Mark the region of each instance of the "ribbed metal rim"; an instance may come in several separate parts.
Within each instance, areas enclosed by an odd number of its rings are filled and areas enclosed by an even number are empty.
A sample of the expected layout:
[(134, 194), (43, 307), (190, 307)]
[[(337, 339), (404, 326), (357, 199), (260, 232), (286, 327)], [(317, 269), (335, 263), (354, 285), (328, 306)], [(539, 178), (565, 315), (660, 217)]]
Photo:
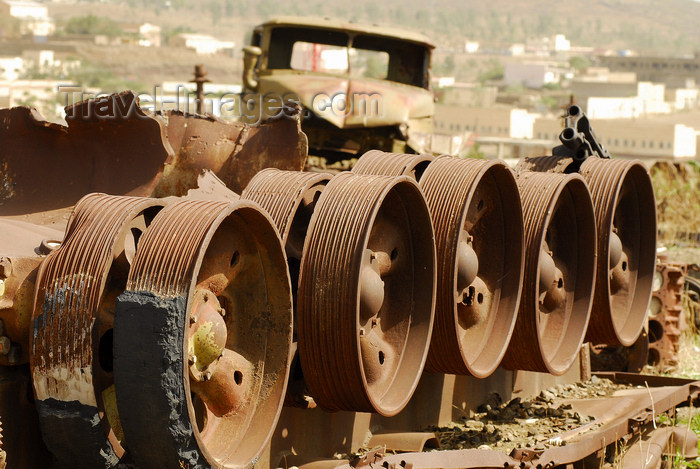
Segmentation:
[[(561, 375), (567, 371), (576, 359), (587, 329), (591, 312), (595, 276), (596, 248), (595, 218), (592, 201), (585, 182), (578, 174), (565, 175), (545, 173), (524, 172), (519, 174), (518, 183), (522, 198), (525, 224), (526, 253), (524, 283), (527, 287), (523, 290), (517, 322), (511, 343), (503, 361), (503, 366), (509, 369), (520, 369)], [(577, 251), (576, 272), (572, 296), (567, 301), (568, 309), (564, 333), (560, 334), (556, 349), (547, 356), (542, 344), (538, 300), (540, 267), (539, 258), (547, 231), (558, 211), (558, 203), (566, 197), (572, 199), (569, 205), (574, 207), (575, 225), (571, 227), (575, 232), (576, 245), (571, 248)]]
[[(405, 406), (416, 388), (424, 365), (432, 328), (434, 310), (435, 260), (432, 226), (427, 206), (417, 183), (406, 176), (395, 178), (341, 173), (333, 178), (323, 191), (312, 218), (305, 244), (300, 275), (297, 318), (300, 357), (306, 381), (316, 402), (325, 409), (376, 412), (386, 416), (395, 415)], [(404, 353), (390, 384), (381, 392), (371, 393), (362, 362), (359, 328), (359, 281), (363, 255), (378, 213), (387, 199), (396, 196), (404, 203), (404, 207), (391, 207), (394, 211), (402, 208), (412, 230), (410, 234), (412, 249), (408, 258), (413, 264), (413, 308), (406, 311), (410, 327), (403, 346)]]
[(434, 156), (427, 154), (405, 154), (384, 152), (379, 150), (370, 150), (361, 156), (352, 168), (352, 172), (357, 174), (372, 175), (397, 176), (404, 175), (409, 176), (418, 181), (419, 181), (430, 163), (434, 160)]
[[(589, 158), (582, 164), (580, 172), (589, 185), (595, 208), (598, 231), (598, 267), (593, 314), (586, 340), (596, 343), (630, 346), (635, 342), (643, 330), (647, 310), (651, 296), (656, 257), (656, 207), (652, 182), (648, 172), (642, 163), (636, 160), (605, 160), (597, 158)], [(629, 259), (636, 264), (635, 274), (631, 280), (632, 290), (629, 294), (629, 304), (625, 307), (614, 307), (611, 293), (609, 271), (609, 239), (621, 195), (624, 191), (633, 192), (636, 212), (635, 217), (637, 225), (633, 227), (622, 226), (626, 237), (632, 237), (637, 245), (633, 253), (636, 259)]]
[[(100, 307), (105, 298), (105, 289), (115, 257), (118, 243), (124, 238), (130, 222), (149, 208), (159, 210), (164, 202), (160, 200), (134, 197), (116, 196), (95, 193), (83, 197), (76, 205), (70, 217), (64, 242), (47, 256), (38, 270), (33, 313), (34, 325), (31, 340), (30, 362), (38, 405), (56, 407), (57, 412), (63, 411), (59, 402), (74, 402), (84, 408), (94, 407), (95, 415), (103, 411), (102, 390), (98, 388), (97, 377), (93, 371), (98, 343), (93, 343), (94, 331)], [(116, 466), (125, 451), (114, 434), (106, 413), (100, 420), (100, 425), (83, 425), (76, 427), (72, 420), (53, 419), (45, 422), (41, 411), (42, 430), (50, 442), (59, 441), (72, 447), (51, 447), (56, 458), (78, 464), (74, 459), (83, 454), (82, 462)], [(45, 385), (44, 374), (53, 367), (74, 371), (62, 377), (65, 387)], [(72, 397), (64, 401), (61, 396), (61, 389), (82, 390), (82, 398)], [(72, 336), (64, 342), (61, 331)], [(90, 434), (77, 435), (82, 430)], [(64, 438), (66, 433), (73, 435), (68, 439)]]
[[(127, 292), (148, 292), (164, 298), (187, 297), (185, 324), (189, 324), (193, 297), (197, 283), (197, 276), (207, 252), (207, 248), (217, 230), (228, 220), (245, 223), (270, 265), (262, 264), (269, 296), (275, 297), (280, 303), (272, 310), (277, 316), (277, 324), (273, 326), (271, 314), (268, 334), (275, 334), (274, 346), (287, 347), (283, 363), (274, 363), (264, 369), (275, 374), (274, 384), (267, 383), (268, 391), (261, 406), (259, 400), (244, 437), (238, 441), (236, 447), (226, 452), (224, 460), (217, 459), (209, 450), (194, 422), (196, 417), (191, 397), (187, 358), (183, 359), (184, 394), (186, 398), (187, 418), (199, 450), (208, 463), (220, 467), (231, 468), (248, 465), (257, 459), (272, 436), (283, 405), (291, 359), (292, 322), (291, 289), (281, 240), (275, 229), (273, 220), (255, 202), (240, 200), (234, 203), (184, 199), (167, 207), (155, 219), (142, 239), (127, 282)], [(149, 450), (147, 444), (139, 449), (139, 454), (129, 448), (137, 461), (158, 462), (160, 456)], [(122, 396), (120, 400), (131, 399), (138, 402), (146, 397), (141, 396)], [(187, 334), (183, 334), (181, 350), (186, 354)], [(168, 433), (163, 438), (177, 437)], [(166, 395), (157, 399), (168, 399)], [(130, 438), (125, 427), (126, 438)]]
[[(524, 258), (523, 218), (518, 190), (512, 171), (500, 160), (461, 159), (444, 156), (436, 159), (426, 170), (420, 184), (426, 196), (435, 228), (439, 277), (436, 307), (436, 320), (426, 368), (433, 372), (469, 374), (479, 377), (487, 377), (496, 369), (504, 355), (515, 326), (522, 287)], [(474, 356), (474, 344), (462, 342), (459, 336), (458, 311), (454, 296), (457, 282), (457, 248), (468, 211), (474, 202), (474, 196), (481, 184), (490, 184), (498, 188), (500, 195), (500, 203), (497, 213), (501, 215), (502, 245), (500, 253), (495, 253), (483, 266), (492, 266), (496, 258), (501, 258), (502, 265), (498, 267), (498, 295), (495, 299), (488, 319), (490, 326)], [(477, 235), (474, 243), (483, 243), (491, 240), (480, 240)]]

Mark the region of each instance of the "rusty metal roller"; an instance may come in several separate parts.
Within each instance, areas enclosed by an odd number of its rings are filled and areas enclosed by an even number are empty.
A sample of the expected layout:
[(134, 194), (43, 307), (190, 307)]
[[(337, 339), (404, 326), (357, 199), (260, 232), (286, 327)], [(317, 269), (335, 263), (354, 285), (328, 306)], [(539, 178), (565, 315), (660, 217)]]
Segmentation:
[(114, 343), (114, 370), (118, 409), (130, 455), (139, 467), (206, 467), (229, 468), (251, 466), (268, 442), (280, 413), (289, 369), (292, 320), (290, 283), (281, 242), (268, 215), (251, 201), (225, 202), (185, 200), (163, 208), (142, 238), (129, 275), (126, 291), (117, 298)]
[(346, 410), (378, 413), (388, 416), (398, 413), (407, 403), (416, 387), (423, 368), (432, 329), (435, 295), (435, 250), (429, 212), (423, 196), (416, 182), (405, 176), (393, 178), (342, 173), (332, 179), (320, 195), (305, 243), (300, 273), (297, 316), (298, 347), (304, 376), (316, 403), (329, 410)]
[(392, 176), (407, 175), (418, 181), (419, 181), (428, 166), (434, 159), (433, 155), (425, 154), (402, 154), (385, 152), (378, 150), (371, 150), (362, 155), (362, 156), (353, 167), (352, 172), (358, 174)]
[(588, 183), (594, 203), (598, 233), (598, 254), (597, 277), (592, 315), (586, 339), (594, 343), (630, 346), (636, 341), (642, 331), (652, 290), (652, 285), (655, 269), (656, 247), (656, 214), (654, 193), (651, 179), (647, 170), (639, 161), (588, 158), (581, 166), (580, 173)]
[(525, 242), (526, 249), (524, 283), (518, 316), (512, 339), (502, 364), (505, 368), (535, 371), (561, 375), (569, 368), (576, 358), (586, 332), (591, 310), (595, 273), (596, 251), (596, 227), (592, 201), (584, 179), (576, 174), (567, 175), (531, 172), (522, 172), (517, 178), (522, 200), (525, 225)]
[(162, 205), (162, 200), (92, 194), (82, 198), (76, 206), (69, 222), (64, 243), (49, 255), (40, 268), (37, 281), (30, 359), (34, 390), (44, 440), (52, 453), (61, 461), (73, 467), (116, 467), (124, 457), (123, 437), (116, 407), (113, 373), (112, 343), (115, 299), (124, 290), (127, 276), (140, 237)]
[(435, 324), (426, 369), (433, 372), (473, 375), (479, 377), (488, 376), (496, 369), (507, 347), (515, 322), (520, 293), (523, 268), (523, 222), (519, 194), (513, 173), (503, 162), (449, 157), (440, 157), (431, 163), (421, 179), (420, 185), (426, 196), (435, 228), (438, 265), (438, 279)]
[[(311, 217), (322, 190), (330, 179), (330, 175), (319, 173), (285, 171), (274, 169), (267, 169), (258, 173), (248, 184), (240, 197), (259, 203), (274, 220), (285, 247), (291, 280), (292, 292), (295, 306), (297, 296), (299, 273), (304, 243)], [(315, 405), (307, 390), (296, 351), (296, 335), (295, 333), (294, 354), (284, 405), (305, 408)]]
[(330, 179), (330, 174), (277, 170), (276, 169), (265, 169), (257, 174), (242, 192), (241, 197), (255, 202), (265, 209), (274, 221), (283, 242), (288, 257), (300, 261), (305, 237), (313, 210), (322, 190)]

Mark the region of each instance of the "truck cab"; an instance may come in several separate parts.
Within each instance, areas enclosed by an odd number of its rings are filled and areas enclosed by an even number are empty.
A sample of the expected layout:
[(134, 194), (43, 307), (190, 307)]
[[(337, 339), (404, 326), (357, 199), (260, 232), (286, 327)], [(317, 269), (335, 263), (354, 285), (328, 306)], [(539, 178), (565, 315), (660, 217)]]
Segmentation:
[[(269, 101), (296, 102), (303, 110), (302, 128), (308, 137), (310, 153), (333, 162), (355, 158), (370, 149), (407, 153), (427, 151), (433, 123), (434, 101), (430, 85), (430, 58), (434, 46), (427, 37), (417, 33), (395, 29), (322, 19), (288, 17), (270, 20), (254, 28), (250, 46), (244, 48), (244, 94)], [(270, 117), (267, 111), (261, 118)]]

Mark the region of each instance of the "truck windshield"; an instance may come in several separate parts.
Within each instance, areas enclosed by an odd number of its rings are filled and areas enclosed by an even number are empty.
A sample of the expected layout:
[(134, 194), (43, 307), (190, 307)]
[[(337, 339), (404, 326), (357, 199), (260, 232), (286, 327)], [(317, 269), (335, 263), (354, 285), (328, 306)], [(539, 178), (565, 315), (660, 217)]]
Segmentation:
[(429, 49), (419, 44), (386, 37), (357, 34), (352, 35), (342, 31), (288, 27), (279, 27), (272, 30), (268, 54), (267, 69), (289, 69), (386, 80), (427, 88), (428, 84)]

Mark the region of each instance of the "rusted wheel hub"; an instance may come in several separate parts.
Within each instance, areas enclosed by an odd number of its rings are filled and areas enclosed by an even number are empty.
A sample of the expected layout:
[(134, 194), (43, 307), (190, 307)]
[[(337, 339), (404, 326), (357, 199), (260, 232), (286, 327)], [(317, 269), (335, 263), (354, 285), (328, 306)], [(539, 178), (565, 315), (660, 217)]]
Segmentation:
[(115, 299), (124, 290), (127, 276), (139, 239), (161, 207), (162, 202), (151, 199), (90, 194), (79, 201), (70, 219), (64, 243), (47, 257), (38, 274), (31, 353), (31, 364), (34, 388), (44, 439), (51, 452), (60, 460), (74, 467), (117, 467), (126, 452), (121, 444), (123, 436), (116, 406), (113, 367), (112, 345)]
[(297, 316), (298, 348), (305, 379), (316, 402), (325, 409), (377, 412), (383, 415), (394, 415), (404, 407), (414, 391), (423, 368), (431, 331), (434, 310), (435, 254), (428, 208), (417, 184), (407, 177), (391, 178), (342, 173), (331, 180), (319, 198), (305, 243), (300, 273)]
[(292, 324), (290, 287), (282, 246), (269, 217), (251, 202), (243, 201), (233, 203), (186, 200), (173, 204), (162, 211), (142, 238), (131, 269), (125, 293), (118, 298), (115, 326), (115, 379), (118, 406), (130, 453), (140, 467), (241, 467), (252, 463), (270, 438), (280, 412), (289, 369)]
[(426, 367), (429, 371), (486, 377), (495, 370), (504, 354), (514, 327), (520, 293), (523, 268), (523, 230), (521, 204), (513, 172), (501, 162), (440, 157), (431, 163), (421, 179), (420, 185), (426, 195), (435, 228), (438, 264), (438, 290), (435, 325)]
[(370, 150), (363, 155), (353, 167), (352, 172), (358, 174), (393, 176), (406, 175), (418, 181), (419, 181), (428, 166), (434, 159), (433, 155), (424, 154), (414, 155), (383, 152), (378, 150)]
[(502, 362), (505, 368), (545, 372), (560, 376), (569, 368), (577, 356), (585, 334), (591, 310), (596, 253), (595, 221), (592, 202), (586, 184), (580, 176), (529, 172), (522, 172), (517, 178), (523, 205), (526, 251), (524, 285), (517, 321), (511, 343)]
[(639, 161), (617, 160), (608, 160), (589, 158), (582, 164), (580, 172), (589, 185), (595, 209), (598, 235), (598, 253), (597, 276), (593, 311), (586, 339), (592, 343), (631, 346), (643, 330), (655, 270), (656, 218), (654, 193), (650, 177), (645, 167)]

